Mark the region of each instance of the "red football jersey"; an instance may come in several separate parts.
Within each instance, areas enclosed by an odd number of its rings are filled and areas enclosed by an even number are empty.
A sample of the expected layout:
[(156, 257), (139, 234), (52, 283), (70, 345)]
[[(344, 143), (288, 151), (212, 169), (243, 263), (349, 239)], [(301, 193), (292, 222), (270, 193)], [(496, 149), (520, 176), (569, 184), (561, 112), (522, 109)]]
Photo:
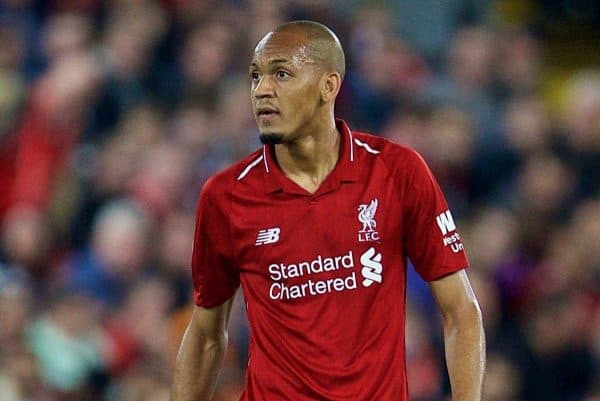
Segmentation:
[(440, 188), (424, 161), (416, 152), (379, 137), (352, 131), (339, 119), (336, 124), (342, 137), (339, 160), (334, 169), (313, 195), (286, 177), (278, 166), (272, 148), (265, 146), (241, 162), (211, 178), (204, 186), (199, 202), (192, 265), (196, 304), (205, 307), (217, 306), (233, 296), (240, 283), (245, 296), (251, 333), (245, 392), (240, 399), (249, 401), (306, 400), (396, 401), (408, 399), (405, 362), (405, 315), (406, 259), (410, 259), (422, 278), (431, 281), (468, 266), (459, 234)]

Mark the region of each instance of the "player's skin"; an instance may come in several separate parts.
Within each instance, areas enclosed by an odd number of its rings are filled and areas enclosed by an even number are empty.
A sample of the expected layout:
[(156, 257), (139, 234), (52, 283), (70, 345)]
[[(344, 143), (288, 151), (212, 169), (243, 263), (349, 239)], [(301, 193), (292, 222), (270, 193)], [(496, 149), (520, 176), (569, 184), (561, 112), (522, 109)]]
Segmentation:
[[(251, 99), (262, 142), (275, 144), (275, 154), (279, 166), (287, 177), (310, 193), (314, 193), (333, 169), (339, 157), (340, 135), (335, 128), (334, 105), (344, 74), (343, 53), (339, 42), (333, 33), (317, 32), (316, 38), (310, 27), (288, 23), (265, 36), (256, 47), (249, 72), (252, 82)], [(443, 319), (447, 367), (449, 372), (453, 401), (480, 401), (485, 364), (485, 342), (480, 308), (465, 271), (461, 270), (429, 283)], [(196, 306), (180, 347), (175, 368), (171, 401), (210, 401), (215, 388), (218, 373), (227, 344), (227, 324), (232, 302), (232, 298), (212, 309)]]

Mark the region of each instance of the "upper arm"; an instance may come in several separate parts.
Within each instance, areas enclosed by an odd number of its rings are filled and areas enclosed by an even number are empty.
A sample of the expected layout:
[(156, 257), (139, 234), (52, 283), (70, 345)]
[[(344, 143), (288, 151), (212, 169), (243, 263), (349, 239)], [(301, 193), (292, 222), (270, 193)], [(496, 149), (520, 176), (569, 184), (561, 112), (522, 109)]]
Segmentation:
[(429, 282), (448, 275), (468, 266), (468, 262), (458, 230), (441, 189), (433, 174), (423, 159), (415, 151), (406, 154), (407, 171), (405, 181), (401, 187), (404, 201), (403, 222), (403, 237), (406, 253), (415, 269), (424, 280)]
[(453, 317), (464, 311), (474, 311), (479, 314), (479, 306), (475, 295), (465, 270), (461, 270), (436, 280), (429, 282), (433, 295), (444, 318)]
[(208, 308), (200, 306), (195, 306), (192, 315), (189, 325), (189, 330), (203, 337), (208, 341), (218, 341), (227, 335), (227, 326), (234, 297), (231, 297), (223, 303), (217, 306)]
[(223, 304), (234, 295), (239, 285), (239, 272), (236, 266), (235, 255), (230, 227), (227, 197), (224, 192), (224, 184), (217, 183), (212, 178), (204, 185), (198, 204), (196, 215), (196, 223), (191, 264), (194, 287), (194, 300), (196, 305), (211, 309)]

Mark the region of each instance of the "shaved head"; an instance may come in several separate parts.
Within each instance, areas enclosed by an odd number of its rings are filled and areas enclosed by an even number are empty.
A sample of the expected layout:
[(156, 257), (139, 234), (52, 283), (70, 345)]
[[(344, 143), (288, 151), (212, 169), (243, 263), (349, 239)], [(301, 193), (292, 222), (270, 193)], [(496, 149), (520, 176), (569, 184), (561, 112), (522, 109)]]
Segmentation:
[(291, 34), (297, 37), (304, 45), (297, 54), (297, 62), (313, 63), (318, 67), (327, 72), (333, 71), (338, 72), (343, 80), (345, 73), (345, 56), (340, 42), (336, 34), (324, 25), (313, 21), (303, 20), (290, 22), (280, 25), (262, 39), (257, 46), (257, 49), (274, 35), (280, 34)]

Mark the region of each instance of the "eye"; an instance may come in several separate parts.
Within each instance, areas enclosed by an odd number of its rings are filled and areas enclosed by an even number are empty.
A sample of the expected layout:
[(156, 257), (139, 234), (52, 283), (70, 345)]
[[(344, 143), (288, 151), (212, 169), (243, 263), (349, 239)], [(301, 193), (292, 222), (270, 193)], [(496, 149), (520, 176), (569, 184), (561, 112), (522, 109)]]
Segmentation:
[(291, 75), (286, 71), (282, 70), (278, 70), (276, 73), (276, 77), (281, 80), (284, 80), (290, 77)]
[(260, 74), (257, 72), (255, 71), (250, 73), (251, 79), (254, 82), (258, 82), (260, 79)]

